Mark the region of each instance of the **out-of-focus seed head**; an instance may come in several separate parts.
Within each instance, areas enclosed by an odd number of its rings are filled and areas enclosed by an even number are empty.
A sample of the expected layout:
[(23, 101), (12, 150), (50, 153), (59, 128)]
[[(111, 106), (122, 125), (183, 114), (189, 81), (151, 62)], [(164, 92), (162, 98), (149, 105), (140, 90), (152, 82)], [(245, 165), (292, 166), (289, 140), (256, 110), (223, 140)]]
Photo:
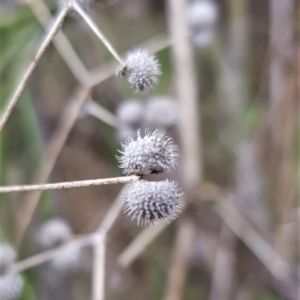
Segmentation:
[(211, 43), (214, 37), (215, 33), (215, 29), (218, 19), (219, 13), (217, 4), (212, 0), (196, 0), (189, 3), (187, 7), (186, 13), (188, 22), (190, 27), (192, 37), (191, 38), (194, 45), (198, 47), (203, 47)]
[(145, 119), (147, 124), (152, 128), (170, 127), (177, 124), (179, 115), (178, 109), (178, 105), (176, 101), (169, 97), (164, 95), (153, 97), (148, 100), (145, 111)]
[(5, 243), (1, 243), (0, 246), (0, 276), (8, 271), (10, 267), (15, 261), (16, 257), (16, 253), (14, 249), (9, 245)]
[(75, 248), (71, 245), (66, 245), (59, 253), (51, 262), (51, 266), (55, 268), (56, 270), (64, 272), (73, 271), (77, 270), (79, 268), (80, 264), (80, 250), (77, 248)]
[(141, 122), (143, 118), (144, 112), (143, 106), (140, 101), (132, 100), (128, 100), (123, 102), (119, 105), (119, 106), (116, 113), (119, 121), (124, 124), (127, 125), (134, 126), (138, 126)]
[(65, 242), (71, 238), (72, 232), (70, 227), (64, 220), (60, 219), (55, 219), (47, 221), (40, 227), (38, 234), (38, 243), (44, 248), (48, 248), (59, 245), (64, 242)]
[(141, 136), (140, 130), (137, 132), (138, 136), (136, 140), (129, 138), (126, 142), (122, 144), (121, 156), (117, 158), (120, 164), (120, 167), (125, 175), (141, 175), (164, 173), (170, 171), (171, 168), (175, 168), (179, 156), (178, 151), (178, 147), (174, 144), (172, 139), (160, 133), (156, 130), (153, 132), (146, 131), (144, 136)]
[(10, 271), (12, 272), (5, 273), (7, 274), (0, 275), (0, 299), (3, 300), (12, 300), (17, 298), (20, 294), (23, 287), (23, 280), (21, 276), (17, 273)]
[(124, 142), (130, 138), (135, 139), (137, 138), (137, 133), (136, 129), (131, 128), (133, 127), (127, 126), (123, 126), (119, 128), (117, 133), (119, 141)]
[(175, 219), (182, 210), (183, 206), (183, 195), (180, 191), (176, 182), (167, 180), (156, 182), (152, 182), (141, 180), (131, 184), (126, 187), (122, 196), (124, 207), (124, 212), (133, 219), (137, 220), (138, 224), (143, 226), (154, 225), (162, 223), (168, 223), (173, 219)]
[(1, 243), (0, 246), (0, 300), (11, 300), (16, 298), (20, 293), (22, 289), (23, 285), (23, 280), (21, 276), (13, 271), (11, 267), (15, 261), (16, 257), (16, 252), (11, 246), (7, 244)]
[(148, 92), (153, 86), (157, 84), (158, 80), (158, 76), (161, 74), (160, 65), (158, 61), (154, 55), (150, 55), (147, 50), (141, 49), (137, 49), (128, 53), (126, 60), (126, 67), (118, 71), (117, 75), (121, 77), (127, 76), (128, 81), (132, 88), (137, 92)]

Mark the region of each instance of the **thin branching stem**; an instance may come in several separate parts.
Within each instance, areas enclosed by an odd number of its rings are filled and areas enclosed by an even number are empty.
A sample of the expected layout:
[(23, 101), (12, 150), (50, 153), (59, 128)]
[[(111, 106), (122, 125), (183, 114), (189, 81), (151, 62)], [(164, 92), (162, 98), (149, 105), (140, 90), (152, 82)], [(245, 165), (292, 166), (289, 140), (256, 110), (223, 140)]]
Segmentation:
[[(88, 72), (84, 65), (78, 56), (76, 52), (67, 38), (61, 29), (53, 39), (53, 43), (61, 56), (67, 65), (74, 76), (79, 82), (83, 84), (88, 76)], [(51, 15), (45, 3), (41, 0), (36, 0), (34, 1), (29, 1), (27, 6), (29, 6), (41, 25), (46, 29), (51, 19)]]
[(124, 67), (126, 67), (126, 64), (119, 55), (108, 40), (99, 29), (95, 23), (87, 13), (82, 8), (76, 1), (72, 1), (72, 7), (83, 19), (90, 28), (95, 34), (103, 43), (105, 46), (119, 63)]
[(42, 264), (58, 256), (65, 247), (72, 247), (73, 250), (78, 249), (80, 249), (86, 246), (92, 245), (94, 243), (95, 237), (94, 233), (90, 234), (88, 234), (76, 239), (69, 241), (62, 245), (57, 247), (40, 253), (32, 256), (14, 264), (13, 269), (14, 267), (14, 270), (19, 272)]
[(93, 274), (93, 280), (92, 299), (95, 300), (104, 300), (105, 294), (105, 248), (106, 234), (104, 233), (98, 232), (95, 239), (94, 246), (94, 253)]
[(103, 122), (111, 126), (112, 127), (117, 129), (118, 127), (118, 121), (115, 115), (106, 109), (102, 106), (95, 102), (96, 101), (91, 100), (85, 104), (84, 109), (85, 109), (87, 113), (97, 118)]
[(0, 193), (23, 192), (33, 191), (48, 190), (65, 189), (70, 188), (74, 188), (94, 186), (103, 185), (114, 184), (127, 183), (136, 181), (140, 179), (140, 176), (132, 175), (133, 176), (122, 177), (118, 177), (101, 179), (87, 180), (80, 181), (64, 182), (49, 184), (26, 185), (20, 186), (9, 186), (5, 187), (1, 186), (0, 189)]
[(122, 188), (115, 200), (110, 207), (97, 229), (93, 232), (73, 239), (68, 241), (62, 245), (58, 246), (54, 248), (37, 254), (27, 258), (14, 264), (13, 269), (19, 272), (35, 267), (53, 259), (58, 256), (65, 247), (71, 247), (74, 249), (80, 249), (87, 246), (95, 245), (99, 240), (99, 235), (107, 235), (109, 231), (113, 225), (116, 221), (122, 209), (122, 205), (121, 196), (124, 188)]
[(44, 52), (50, 43), (61, 26), (63, 21), (70, 9), (70, 5), (63, 6), (63, 8), (55, 19), (54, 22), (49, 25), (49, 30), (46, 32), (41, 44), (39, 47), (37, 52), (34, 58), (26, 70), (26, 71), (21, 80), (14, 91), (11, 97), (0, 118), (0, 131), (2, 130), (11, 113), (19, 98), (27, 82), (38, 63)]

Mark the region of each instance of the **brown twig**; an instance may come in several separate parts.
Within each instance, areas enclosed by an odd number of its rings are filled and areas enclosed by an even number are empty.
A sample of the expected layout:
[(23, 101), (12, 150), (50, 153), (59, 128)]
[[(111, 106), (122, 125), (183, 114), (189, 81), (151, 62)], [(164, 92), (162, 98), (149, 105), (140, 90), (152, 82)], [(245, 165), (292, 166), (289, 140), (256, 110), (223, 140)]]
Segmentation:
[(156, 237), (168, 226), (168, 224), (164, 224), (158, 227), (150, 227), (143, 230), (121, 253), (118, 257), (118, 261), (120, 265), (124, 268), (126, 268), (144, 251), (149, 244), (153, 242)]
[(92, 100), (85, 104), (84, 109), (91, 115), (97, 118), (103, 122), (111, 126), (112, 127), (117, 129), (118, 127), (118, 121), (115, 115), (94, 101)]
[(82, 187), (86, 187), (102, 185), (114, 184), (127, 183), (136, 181), (140, 179), (140, 176), (132, 175), (133, 176), (116, 177), (112, 178), (98, 179), (78, 181), (66, 182), (62, 182), (50, 184), (22, 185), (24, 186), (8, 186), (6, 187), (0, 186), (0, 193), (22, 192), (35, 191), (53, 190), (60, 189), (77, 188)]
[(174, 250), (172, 254), (169, 274), (168, 276), (168, 280), (166, 293), (164, 299), (167, 300), (179, 300), (183, 298), (181, 296), (185, 280), (187, 265), (187, 257), (190, 252), (190, 248), (193, 241), (194, 233), (194, 227), (189, 221), (185, 221), (180, 224), (181, 225), (178, 231), (176, 238)]
[(96, 240), (94, 243), (94, 252), (93, 273), (93, 282), (92, 299), (95, 300), (104, 300), (105, 296), (105, 250), (106, 234), (97, 232), (97, 236)]
[[(198, 92), (195, 77), (192, 48), (189, 39), (189, 30), (186, 18), (186, 0), (168, 0), (168, 19), (170, 35), (172, 41), (177, 41), (172, 47), (174, 70), (174, 79), (175, 83), (176, 97), (179, 103), (179, 119), (180, 145), (182, 165), (181, 178), (184, 188), (191, 189), (197, 184), (202, 176), (202, 160), (200, 140), (199, 122), (200, 118), (197, 102), (198, 102), (197, 96)], [(193, 226), (184, 220), (180, 225), (177, 235), (168, 277), (165, 296), (167, 300), (181, 299), (182, 290), (187, 271), (187, 265), (188, 253), (192, 240), (192, 236), (194, 231)], [(184, 238), (183, 233), (187, 233), (188, 237)], [(186, 202), (190, 201), (188, 194)], [(181, 245), (182, 240), (187, 244)]]
[(63, 21), (70, 9), (70, 5), (66, 5), (59, 13), (57, 17), (54, 20), (49, 26), (49, 28), (45, 34), (36, 54), (34, 58), (27, 68), (21, 80), (15, 89), (11, 97), (0, 118), (0, 131), (2, 130), (11, 113), (19, 98), (27, 82), (38, 63), (44, 52), (50, 43), (57, 32), (60, 28)]
[(78, 249), (92, 244), (94, 241), (94, 236), (95, 235), (91, 234), (90, 235), (86, 235), (82, 237), (68, 242), (63, 245), (60, 246), (55, 248), (35, 255), (16, 263), (15, 264), (13, 268), (17, 271), (20, 272), (33, 267), (37, 266), (46, 262), (54, 258), (62, 252), (60, 251), (67, 247), (71, 246)]
[[(55, 35), (54, 39), (53, 37), (53, 42), (56, 48), (76, 79), (83, 85), (88, 76), (88, 72), (86, 68), (80, 59), (69, 41), (65, 35), (62, 30)], [(51, 19), (51, 15), (47, 7), (42, 0), (36, 0), (34, 1), (29, 1), (28, 4), (41, 25), (46, 29)]]
[(109, 41), (103, 34), (99, 29), (95, 23), (91, 18), (77, 2), (78, 1), (73, 1), (72, 3), (72, 7), (83, 19), (89, 27), (102, 42), (109, 51), (114, 57), (121, 65), (122, 67), (126, 67), (126, 64), (122, 59), (117, 52), (113, 47)]

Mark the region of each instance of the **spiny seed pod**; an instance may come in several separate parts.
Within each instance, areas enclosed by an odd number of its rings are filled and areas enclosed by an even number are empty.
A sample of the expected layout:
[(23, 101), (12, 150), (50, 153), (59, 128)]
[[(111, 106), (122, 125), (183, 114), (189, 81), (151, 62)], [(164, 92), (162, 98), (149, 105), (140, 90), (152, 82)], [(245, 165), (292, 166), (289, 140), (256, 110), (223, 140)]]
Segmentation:
[(64, 242), (70, 239), (72, 232), (70, 227), (64, 220), (60, 219), (54, 219), (52, 220), (46, 221), (41, 227), (39, 230), (38, 235), (38, 243), (44, 248), (48, 248), (59, 245)]
[(141, 180), (131, 184), (126, 187), (122, 196), (124, 207), (124, 212), (133, 219), (137, 219), (138, 224), (143, 226), (154, 225), (161, 223), (168, 223), (173, 219), (175, 219), (182, 210), (183, 206), (183, 201), (182, 199), (183, 195), (180, 191), (176, 182), (167, 180), (156, 182), (152, 182)]
[(12, 270), (12, 265), (15, 261), (16, 257), (16, 252), (12, 247), (7, 244), (0, 244), (0, 300), (11, 300), (16, 298), (20, 293), (22, 289), (23, 285), (23, 280), (21, 276), (17, 273)]
[(137, 92), (141, 91), (142, 92), (146, 92), (154, 86), (158, 81), (158, 77), (161, 73), (160, 69), (160, 65), (158, 61), (155, 56), (149, 54), (147, 50), (141, 49), (137, 49), (128, 53), (126, 60), (126, 67), (118, 71), (117, 74), (120, 78), (121, 77), (127, 76), (129, 83), (133, 89)]
[(144, 112), (143, 106), (140, 101), (130, 99), (121, 103), (118, 108), (116, 113), (119, 121), (127, 125), (136, 126), (140, 124), (143, 118)]
[(191, 38), (194, 45), (198, 47), (202, 47), (208, 45), (212, 41), (215, 34), (215, 27), (217, 23), (218, 19), (218, 8), (216, 4), (213, 0), (199, 0), (188, 3), (186, 12), (187, 20), (189, 24), (192, 36)]
[(152, 133), (147, 130), (142, 138), (139, 130), (137, 131), (138, 136), (136, 140), (134, 140), (130, 137), (126, 142), (122, 144), (121, 156), (117, 158), (120, 164), (120, 167), (125, 175), (141, 175), (164, 173), (170, 171), (171, 168), (175, 168), (179, 156), (178, 151), (178, 147), (173, 143), (172, 139), (160, 133), (156, 130)]
[(153, 97), (148, 100), (145, 111), (145, 119), (148, 126), (158, 128), (165, 127), (169, 127), (174, 125), (178, 123), (178, 105), (176, 101), (169, 97), (165, 95)]

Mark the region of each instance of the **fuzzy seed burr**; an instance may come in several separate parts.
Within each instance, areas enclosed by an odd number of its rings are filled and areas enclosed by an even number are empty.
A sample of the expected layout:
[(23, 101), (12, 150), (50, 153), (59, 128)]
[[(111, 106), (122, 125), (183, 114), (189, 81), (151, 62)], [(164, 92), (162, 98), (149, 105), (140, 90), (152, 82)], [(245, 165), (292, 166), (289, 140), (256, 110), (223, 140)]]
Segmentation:
[(218, 19), (219, 13), (217, 4), (212, 0), (196, 0), (189, 3), (187, 7), (186, 12), (187, 19), (191, 32), (191, 39), (193, 44), (197, 47), (203, 47), (211, 43), (215, 35), (215, 29)]
[(155, 174), (169, 172), (171, 168), (175, 168), (179, 157), (177, 145), (174, 144), (172, 139), (160, 133), (156, 130), (153, 132), (145, 131), (144, 137), (140, 135), (140, 130), (137, 131), (138, 136), (136, 140), (130, 137), (127, 141), (122, 144), (121, 156), (117, 157), (121, 168), (124, 174), (129, 175), (139, 175), (141, 176), (149, 174)]
[(122, 69), (117, 72), (117, 76), (122, 77), (127, 76), (127, 79), (132, 88), (137, 92), (148, 92), (152, 87), (158, 83), (158, 76), (161, 75), (160, 65), (158, 61), (154, 55), (150, 55), (147, 50), (141, 49), (137, 49), (128, 53), (126, 60), (126, 67)]
[(38, 244), (44, 248), (49, 248), (60, 244), (70, 239), (72, 234), (71, 228), (70, 227), (64, 220), (60, 219), (54, 219), (47, 221), (43, 224), (42, 225), (38, 232)]
[(161, 128), (174, 126), (178, 123), (179, 113), (178, 109), (178, 105), (176, 101), (170, 97), (166, 95), (161, 95), (150, 98), (147, 102), (145, 110), (145, 120), (147, 124), (152, 128)]
[(176, 182), (167, 180), (164, 181), (152, 182), (140, 180), (126, 187), (122, 196), (124, 207), (124, 212), (133, 219), (137, 220), (138, 225), (146, 226), (151, 225), (156, 225), (162, 223), (168, 223), (172, 220), (175, 219), (182, 210), (183, 206), (183, 201), (182, 199), (183, 195), (180, 191)]
[(5, 274), (1, 275), (0, 276), (0, 299), (3, 300), (12, 300), (17, 298), (20, 294), (22, 290), (23, 286), (23, 280), (21, 276), (17, 273), (11, 271)]
[(16, 257), (16, 252), (10, 245), (2, 243), (4, 244), (0, 244), (0, 300), (11, 300), (16, 298), (21, 292), (23, 285), (23, 280), (21, 276), (17, 273), (12, 270), (12, 265), (15, 261)]
[[(64, 220), (60, 219), (51, 219), (53, 220), (46, 221), (41, 227), (38, 233), (38, 241), (40, 245), (44, 248), (48, 249), (56, 246), (60, 246), (67, 242), (71, 239), (72, 235), (72, 231), (70, 226)], [(57, 270), (66, 272), (75, 270), (79, 268), (80, 262), (80, 252), (78, 248), (75, 248), (71, 245), (69, 245), (60, 250), (56, 257), (50, 261), (50, 265)]]
[(118, 120), (122, 123), (126, 125), (135, 126), (139, 125), (142, 121), (144, 116), (144, 109), (142, 103), (137, 100), (131, 99), (130, 99), (121, 103), (117, 109), (116, 113)]

